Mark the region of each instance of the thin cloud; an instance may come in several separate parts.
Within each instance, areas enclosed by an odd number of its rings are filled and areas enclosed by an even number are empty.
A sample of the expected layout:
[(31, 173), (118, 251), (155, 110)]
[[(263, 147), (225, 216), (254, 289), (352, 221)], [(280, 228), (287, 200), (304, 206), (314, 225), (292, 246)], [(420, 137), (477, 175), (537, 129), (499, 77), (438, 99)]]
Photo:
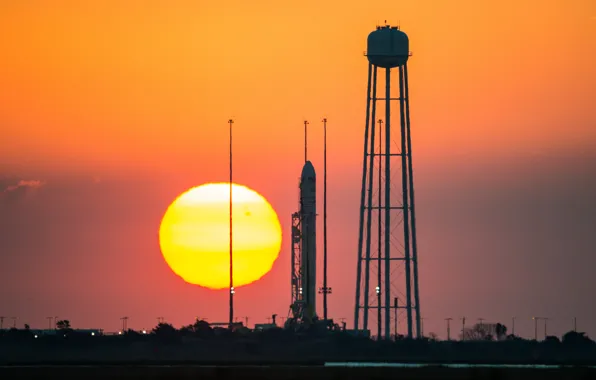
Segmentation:
[(38, 180), (20, 180), (17, 184), (8, 186), (2, 191), (5, 193), (13, 192), (18, 190), (22, 188), (27, 189), (36, 189), (41, 187), (46, 184), (45, 183), (45, 182)]

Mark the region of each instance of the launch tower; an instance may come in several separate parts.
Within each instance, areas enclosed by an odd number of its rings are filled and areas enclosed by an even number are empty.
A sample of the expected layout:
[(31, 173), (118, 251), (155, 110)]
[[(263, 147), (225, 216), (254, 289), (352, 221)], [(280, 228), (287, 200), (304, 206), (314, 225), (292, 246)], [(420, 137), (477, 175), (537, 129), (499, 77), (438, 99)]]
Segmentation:
[[(359, 330), (369, 330), (370, 311), (377, 311), (371, 316), (376, 317), (377, 336), (389, 339), (393, 330), (399, 330), (398, 323), (404, 313), (406, 322), (405, 335), (410, 338), (420, 336), (420, 310), (418, 280), (417, 250), (410, 126), (407, 61), (410, 56), (408, 36), (398, 28), (385, 25), (370, 33), (367, 41), (368, 77), (362, 184), (360, 206), (359, 238), (354, 329)], [(384, 94), (377, 98), (378, 71), (384, 74), (385, 83)], [(384, 104), (384, 120), (377, 120), (377, 103)], [(392, 91), (392, 73), (396, 73), (397, 91)], [(397, 116), (392, 115), (392, 108), (396, 108)]]

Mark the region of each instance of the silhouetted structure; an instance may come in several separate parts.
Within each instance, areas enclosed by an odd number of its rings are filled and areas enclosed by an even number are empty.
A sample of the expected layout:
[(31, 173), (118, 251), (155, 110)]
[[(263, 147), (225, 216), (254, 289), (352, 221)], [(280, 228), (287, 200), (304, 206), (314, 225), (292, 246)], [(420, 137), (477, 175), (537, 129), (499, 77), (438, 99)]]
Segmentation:
[[(360, 218), (355, 310), (355, 329), (369, 330), (369, 311), (377, 310), (378, 335), (391, 338), (391, 308), (405, 309), (407, 322), (407, 337), (421, 337), (416, 234), (410, 128), (407, 61), (410, 55), (408, 36), (397, 27), (383, 26), (369, 34), (367, 43), (368, 49), (366, 55), (369, 61), (367, 95), (367, 109), (364, 142), (364, 152), (360, 206)], [(392, 101), (399, 101), (399, 133), (396, 139), (393, 129)], [(385, 71), (385, 96), (377, 98), (377, 79), (379, 68)], [(378, 101), (385, 101), (384, 123), (379, 119), (378, 138), (376, 132), (376, 106)], [(398, 74), (398, 96), (391, 94), (391, 72), (395, 68)], [(405, 300), (399, 298), (399, 306), (391, 305), (392, 297), (405, 293)], [(405, 283), (398, 284), (399, 272), (405, 270)], [(399, 168), (399, 174), (394, 182), (394, 168)], [(396, 183), (401, 185), (401, 192), (394, 189)], [(376, 292), (371, 292), (371, 281)], [(400, 227), (401, 233), (392, 233)], [(376, 273), (376, 280), (370, 279)], [(396, 147), (394, 141), (400, 141)]]
[(323, 118), (324, 140), (324, 162), (323, 199), (324, 201), (323, 210), (323, 285), (318, 291), (323, 294), (323, 319), (328, 320), (328, 304), (327, 302), (328, 296), (332, 291), (331, 287), (328, 286), (327, 275), (327, 258), (328, 260), (327, 251), (327, 119)]
[(232, 128), (234, 121), (230, 119), (228, 120), (229, 128), (229, 199), (229, 323), (230, 329), (234, 321), (234, 296), (235, 292), (233, 278), (233, 213), (232, 215), (233, 207), (233, 200), (232, 196), (233, 182), (233, 171), (232, 138)]
[(316, 316), (316, 217), (316, 174), (313, 164), (307, 160), (307, 120), (304, 124), (305, 136), (305, 161), (301, 174), (299, 187), (300, 193), (300, 210), (292, 214), (291, 261), (291, 294), (290, 317), (286, 324), (303, 323), (311, 324)]
[(317, 323), (299, 331), (276, 327), (273, 315), (271, 324), (262, 325), (260, 329), (250, 330), (241, 323), (235, 322), (230, 330), (227, 322), (211, 324), (201, 320), (178, 329), (170, 324), (161, 322), (150, 332), (129, 330), (113, 335), (105, 334), (100, 330), (84, 330), (68, 328), (66, 321), (60, 321), (60, 329), (43, 330), (21, 329), (0, 330), (0, 365), (12, 364), (61, 363), (65, 364), (104, 363), (133, 363), (141, 361), (154, 363), (241, 364), (285, 363), (292, 364), (309, 364), (333, 361), (352, 361), (419, 363), (507, 364), (596, 364), (596, 343), (583, 334), (571, 331), (560, 338), (550, 336), (541, 342), (523, 339), (512, 335), (505, 336), (507, 329), (504, 325), (487, 323), (477, 324), (469, 329), (475, 334), (465, 341), (440, 341), (435, 338), (415, 340), (399, 338), (394, 341), (383, 340), (377, 341), (366, 338), (340, 328), (328, 329)]

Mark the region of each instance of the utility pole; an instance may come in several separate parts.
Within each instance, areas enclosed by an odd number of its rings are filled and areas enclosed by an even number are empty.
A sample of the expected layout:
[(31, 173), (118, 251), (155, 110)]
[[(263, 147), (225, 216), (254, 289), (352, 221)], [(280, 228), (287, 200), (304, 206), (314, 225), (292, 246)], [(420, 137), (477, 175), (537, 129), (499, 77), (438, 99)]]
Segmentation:
[(233, 202), (232, 198), (233, 178), (232, 134), (234, 120), (230, 119), (228, 120), (229, 126), (229, 201), (229, 284), (229, 328), (232, 329), (234, 318), (234, 295), (235, 293), (233, 279), (233, 223), (232, 225), (233, 217)]
[(122, 332), (125, 333), (127, 332), (127, 322), (129, 318), (126, 316), (120, 318), (122, 322)]
[(46, 318), (48, 321), (48, 330), (51, 330), (52, 328), (52, 321), (53, 317), (49, 316), (51, 317), (46, 317)]
[(515, 319), (517, 318), (513, 317), (512, 318), (512, 335), (516, 336), (515, 335)]
[(394, 326), (395, 340), (397, 340), (398, 332), (398, 297), (395, 297), (394, 300)]
[(462, 336), (461, 340), (464, 341), (465, 339), (465, 326), (466, 318), (464, 317), (461, 318), (462, 322)]
[(574, 332), (577, 332), (577, 318), (575, 317), (573, 318), (574, 322)]
[(0, 317), (0, 330), (4, 329), (3, 328), (4, 319), (7, 317), (1, 316)]
[(479, 323), (481, 328), (483, 328), (483, 321), (486, 319), (482, 318), (478, 318)]
[(540, 317), (532, 317), (532, 319), (534, 320), (534, 324), (535, 336), (534, 338), (537, 342), (538, 338), (538, 319), (540, 319)]
[(450, 321), (453, 319), (451, 318), (445, 318), (445, 319), (447, 323), (447, 338), (449, 342), (451, 340), (450, 335)]
[(16, 328), (16, 325), (17, 317), (11, 317), (11, 318), (13, 321), (13, 328)]

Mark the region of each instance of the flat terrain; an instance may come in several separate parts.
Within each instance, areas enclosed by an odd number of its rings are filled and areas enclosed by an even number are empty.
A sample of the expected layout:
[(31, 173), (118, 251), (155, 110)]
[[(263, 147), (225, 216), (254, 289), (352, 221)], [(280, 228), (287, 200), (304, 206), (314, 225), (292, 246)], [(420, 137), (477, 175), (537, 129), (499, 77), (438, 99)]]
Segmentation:
[(336, 368), (317, 366), (253, 366), (219, 367), (180, 365), (182, 366), (50, 366), (28, 367), (0, 367), (0, 379), (64, 379), (68, 378), (91, 379), (235, 379), (246, 379), (311, 380), (324, 379), (328, 380), (361, 379), (446, 379), (526, 379), (534, 378), (546, 380), (555, 379), (589, 379), (596, 378), (596, 369), (582, 368), (536, 369), (526, 368), (445, 368), (439, 367), (417, 368)]

